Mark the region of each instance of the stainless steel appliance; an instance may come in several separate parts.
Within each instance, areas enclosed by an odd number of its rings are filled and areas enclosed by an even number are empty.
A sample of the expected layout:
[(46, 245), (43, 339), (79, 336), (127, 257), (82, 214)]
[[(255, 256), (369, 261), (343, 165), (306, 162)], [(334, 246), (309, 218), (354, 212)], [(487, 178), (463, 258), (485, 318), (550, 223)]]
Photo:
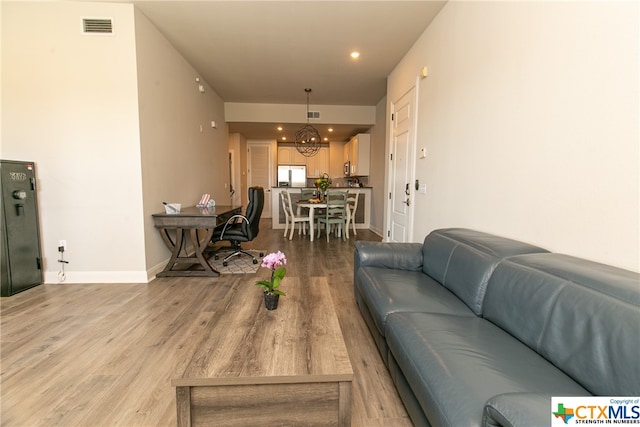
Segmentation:
[(351, 163), (352, 162), (348, 161), (344, 163), (344, 176), (348, 177), (349, 176), (351, 175)]
[(36, 195), (35, 167), (33, 162), (25, 162), (0, 160), (0, 185), (2, 190), (1, 223), (0, 292), (0, 296), (9, 296), (37, 285), (42, 284), (42, 268), (39, 233), (38, 215)]
[(277, 179), (279, 187), (306, 187), (306, 166), (302, 165), (278, 165), (278, 177)]

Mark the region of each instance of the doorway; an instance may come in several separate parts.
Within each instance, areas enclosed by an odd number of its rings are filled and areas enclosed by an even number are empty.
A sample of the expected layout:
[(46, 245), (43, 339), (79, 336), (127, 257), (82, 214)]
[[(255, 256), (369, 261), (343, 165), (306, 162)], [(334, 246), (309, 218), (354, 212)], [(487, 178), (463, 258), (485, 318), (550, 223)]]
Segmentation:
[(415, 152), (415, 86), (391, 104), (391, 129), (390, 166), (390, 181), (389, 185), (390, 191), (390, 202), (388, 208), (388, 222), (387, 241), (394, 242), (411, 242), (414, 212), (413, 202), (414, 187), (413, 189), (414, 167), (413, 156), (410, 155)]
[(248, 153), (248, 166), (247, 177), (248, 187), (256, 186), (260, 186), (264, 188), (265, 197), (263, 210), (261, 218), (271, 218), (271, 200), (272, 172), (273, 168), (272, 161), (272, 148), (273, 144), (271, 141), (266, 142), (247, 141)]

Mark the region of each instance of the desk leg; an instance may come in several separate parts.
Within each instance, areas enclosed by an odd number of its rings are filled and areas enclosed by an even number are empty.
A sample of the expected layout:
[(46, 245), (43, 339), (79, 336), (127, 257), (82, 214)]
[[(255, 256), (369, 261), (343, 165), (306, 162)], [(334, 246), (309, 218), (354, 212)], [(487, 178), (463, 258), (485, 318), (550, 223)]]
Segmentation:
[(309, 209), (309, 213), (310, 233), (310, 241), (313, 242), (314, 238), (314, 210), (315, 210), (313, 206), (312, 205)]
[(204, 240), (200, 241), (197, 233), (197, 229), (190, 229), (190, 236), (191, 242), (194, 248), (195, 254), (196, 257), (206, 272), (207, 271), (217, 273), (219, 276), (219, 272), (211, 266), (203, 255), (203, 253), (207, 248), (208, 244), (212, 237), (214, 229), (207, 229), (206, 231)]
[(181, 250), (184, 244), (184, 229), (178, 228), (174, 230), (176, 230), (175, 242), (170, 237), (168, 229), (159, 229), (162, 238), (167, 247), (171, 250), (172, 254), (170, 259), (162, 272), (172, 271), (171, 270), (175, 264)]

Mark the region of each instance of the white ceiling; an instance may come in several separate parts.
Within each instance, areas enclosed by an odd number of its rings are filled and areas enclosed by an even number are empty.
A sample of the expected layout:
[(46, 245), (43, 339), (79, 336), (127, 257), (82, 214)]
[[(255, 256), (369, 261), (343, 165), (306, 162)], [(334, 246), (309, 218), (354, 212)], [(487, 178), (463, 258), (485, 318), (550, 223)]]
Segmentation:
[[(133, 4), (153, 23), (226, 102), (306, 104), (305, 88), (312, 88), (310, 99), (311, 105), (376, 105), (386, 94), (386, 77), (424, 31), (444, 5), (446, 1), (267, 1), (163, 1), (133, 0)], [(271, 134), (262, 136), (263, 126), (248, 126), (243, 133), (249, 138), (272, 138)], [(353, 49), (361, 53), (359, 60), (352, 60), (349, 55)], [(242, 131), (240, 124), (230, 124), (230, 131)]]

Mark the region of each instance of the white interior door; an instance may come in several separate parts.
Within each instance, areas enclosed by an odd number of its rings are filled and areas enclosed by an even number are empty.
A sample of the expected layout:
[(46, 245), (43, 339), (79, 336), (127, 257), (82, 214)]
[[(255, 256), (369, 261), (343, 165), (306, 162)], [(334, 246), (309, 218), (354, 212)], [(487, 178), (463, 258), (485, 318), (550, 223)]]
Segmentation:
[(414, 148), (415, 144), (415, 107), (415, 86), (412, 89), (391, 105), (392, 115), (392, 137), (390, 162), (391, 180), (390, 186), (391, 190), (389, 208), (389, 226), (387, 240), (393, 242), (408, 242), (411, 238), (413, 219), (413, 160), (411, 154), (415, 152)]
[(271, 174), (273, 169), (271, 163), (271, 143), (254, 143), (248, 142), (248, 174), (247, 181), (249, 187), (256, 186), (260, 186), (264, 188), (265, 195), (264, 206), (261, 217), (264, 218), (271, 218), (271, 185), (272, 179)]

